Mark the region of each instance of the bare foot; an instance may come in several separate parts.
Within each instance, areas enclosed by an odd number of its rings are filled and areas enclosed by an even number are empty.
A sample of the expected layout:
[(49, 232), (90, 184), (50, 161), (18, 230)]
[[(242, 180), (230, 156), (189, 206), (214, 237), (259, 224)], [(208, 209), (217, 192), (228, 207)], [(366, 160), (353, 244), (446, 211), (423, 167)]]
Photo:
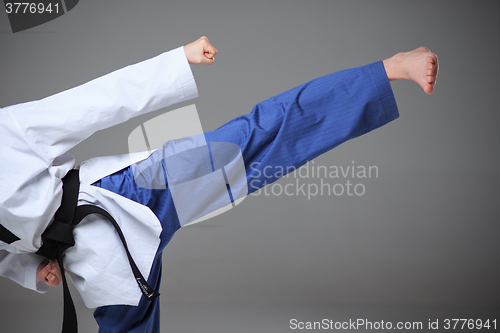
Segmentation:
[(425, 47), (420, 47), (416, 49), (408, 52), (401, 52), (383, 61), (384, 66), (388, 77), (390, 81), (402, 79), (410, 80), (420, 85), (427, 94), (431, 94), (436, 83), (438, 72), (438, 61), (437, 56)]

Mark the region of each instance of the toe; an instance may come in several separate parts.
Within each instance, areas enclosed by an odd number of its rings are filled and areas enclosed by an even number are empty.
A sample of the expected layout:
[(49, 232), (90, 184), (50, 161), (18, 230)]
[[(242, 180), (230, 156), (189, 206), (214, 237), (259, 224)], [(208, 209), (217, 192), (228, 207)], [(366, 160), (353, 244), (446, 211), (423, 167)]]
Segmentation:
[(430, 53), (427, 60), (428, 62), (428, 63), (432, 64), (435, 70), (437, 71), (438, 65), (438, 59), (436, 54), (432, 53)]
[(430, 94), (432, 94), (434, 86), (432, 84), (428, 84), (423, 88), (425, 93)]

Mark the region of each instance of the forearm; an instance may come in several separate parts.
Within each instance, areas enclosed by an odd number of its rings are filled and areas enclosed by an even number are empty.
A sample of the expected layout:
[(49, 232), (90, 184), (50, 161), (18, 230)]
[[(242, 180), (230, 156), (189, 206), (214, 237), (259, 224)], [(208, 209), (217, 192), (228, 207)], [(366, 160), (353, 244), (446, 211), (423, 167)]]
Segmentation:
[(129, 66), (106, 75), (79, 86), (37, 101), (15, 105), (10, 108), (27, 138), (41, 156), (50, 161), (64, 153), (96, 131), (124, 122), (133, 117), (186, 100), (197, 97), (197, 89), (183, 48), (181, 47), (151, 59)]

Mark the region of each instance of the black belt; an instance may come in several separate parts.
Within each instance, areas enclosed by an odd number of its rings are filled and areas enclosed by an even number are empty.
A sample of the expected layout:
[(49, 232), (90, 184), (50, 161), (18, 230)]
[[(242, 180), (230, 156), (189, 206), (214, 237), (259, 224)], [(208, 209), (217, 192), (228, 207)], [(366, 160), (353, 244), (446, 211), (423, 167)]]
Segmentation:
[[(112, 216), (103, 209), (93, 205), (85, 205), (77, 206), (77, 202), (79, 190), (79, 179), (78, 170), (71, 170), (63, 179), (63, 196), (61, 205), (55, 215), (53, 223), (48, 227), (42, 235), (43, 246), (36, 253), (52, 260), (56, 259), (60, 268), (63, 281), (64, 305), (64, 315), (62, 333), (76, 333), (78, 330), (76, 311), (67, 284), (63, 262), (62, 255), (64, 251), (75, 244), (73, 233), (74, 227), (86, 216), (92, 214), (101, 214), (111, 222), (115, 228), (121, 240), (126, 252), (132, 271), (140, 289), (147, 300), (151, 301), (159, 296), (159, 293), (149, 285), (140, 272), (130, 253), (124, 236), (118, 224)], [(0, 225), (0, 239), (9, 244), (19, 239), (7, 229)]]

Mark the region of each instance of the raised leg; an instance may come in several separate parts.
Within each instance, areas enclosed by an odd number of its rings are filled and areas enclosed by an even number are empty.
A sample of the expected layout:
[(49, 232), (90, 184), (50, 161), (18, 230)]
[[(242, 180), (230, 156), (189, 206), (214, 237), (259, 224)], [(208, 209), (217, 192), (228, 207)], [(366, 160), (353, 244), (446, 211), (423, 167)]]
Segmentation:
[[(364, 66), (335, 73), (316, 79), (262, 102), (256, 105), (250, 114), (241, 116), (227, 123), (216, 130), (205, 134), (206, 143), (229, 142), (240, 146), (245, 166), (249, 194), (285, 175), (309, 161), (346, 141), (369, 132), (397, 118), (399, 114), (389, 81), (406, 78), (418, 82), (427, 93), (432, 92), (437, 74), (437, 60), (427, 51), (417, 49), (414, 53), (405, 54)], [(165, 190), (150, 190), (138, 187), (135, 183), (132, 168), (128, 168), (104, 178), (95, 184), (148, 206), (157, 215), (163, 226), (162, 243), (158, 251), (160, 253), (173, 235), (180, 226), (176, 215), (175, 208), (168, 186)], [(143, 299), (139, 307), (106, 307), (97, 309), (95, 315), (102, 328), (102, 332), (106, 332), (105, 325), (114, 325), (114, 321), (125, 316), (135, 319), (126, 325), (148, 327), (147, 332), (154, 332), (159, 322), (158, 307), (146, 304)], [(164, 173), (164, 164), (160, 158), (149, 166), (159, 169), (150, 173), (154, 175)], [(149, 281), (159, 283), (160, 269), (153, 268)], [(276, 170), (283, 170), (281, 174)]]

